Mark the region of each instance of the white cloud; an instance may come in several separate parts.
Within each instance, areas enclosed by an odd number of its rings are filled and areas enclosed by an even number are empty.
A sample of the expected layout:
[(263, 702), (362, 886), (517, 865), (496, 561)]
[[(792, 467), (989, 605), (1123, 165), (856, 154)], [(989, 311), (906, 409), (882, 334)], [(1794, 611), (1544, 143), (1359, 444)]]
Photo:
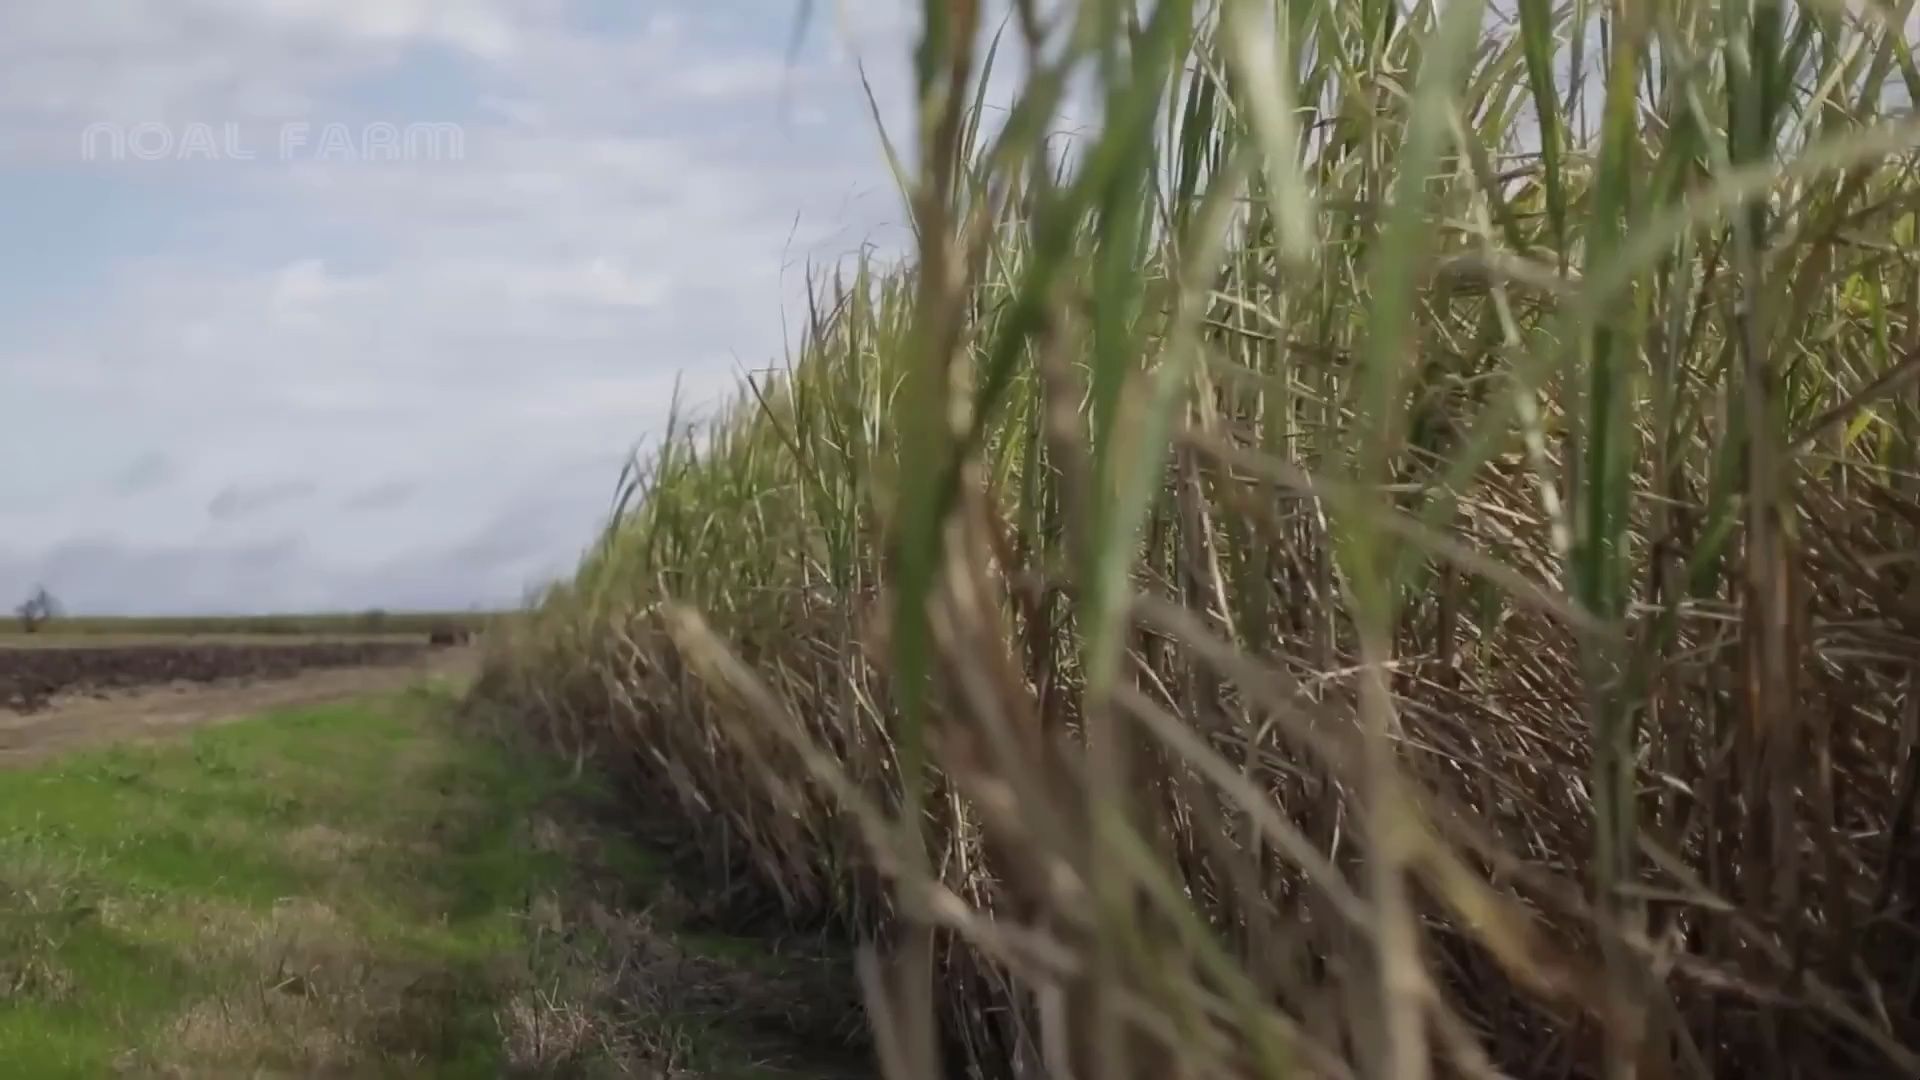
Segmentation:
[(711, 62), (692, 66), (675, 78), (672, 85), (687, 96), (698, 99), (719, 99), (740, 98), (771, 94), (781, 89), (790, 69), (773, 58), (764, 56)]
[[(288, 22), (299, 28), (352, 39), (391, 42), (430, 40), (451, 45), (485, 58), (497, 58), (510, 53), (518, 37), (514, 18), (504, 5), (480, 0), (205, 0), (226, 17), (245, 18), (249, 15)], [(523, 4), (518, 16), (523, 18), (539, 5)]]
[[(561, 0), (14, 0), (0, 24), (0, 139), (26, 168), (83, 180), (32, 189), (77, 218), (138, 204), (142, 229), (95, 230), (36, 257), (58, 273), (31, 284), (47, 301), (0, 323), (0, 396), (36, 407), (0, 430), (0, 456), (46, 465), (0, 476), (0, 596), (47, 578), (74, 608), (146, 610), (500, 601), (569, 566), (604, 512), (623, 456), (662, 425), (677, 385), (696, 407), (728, 390), (738, 369), (775, 359), (802, 293), (801, 267), (827, 263), (870, 239), (897, 245), (903, 219), (852, 71), (817, 43), (789, 66), (787, 22), (689, 0), (664, 3), (623, 32), (588, 32)], [(438, 118), (465, 108), (462, 160), (83, 165), (73, 135), (82, 120)], [(172, 223), (168, 241), (152, 239), (151, 218)]]
[(345, 77), (391, 65), (411, 45), (436, 44), (488, 60), (508, 56), (520, 35), (541, 24), (553, 5), (512, 6), (480, 0), (10, 0), (0, 38), (0, 107), (68, 120), (141, 122), (146, 120), (223, 119), (293, 114), (313, 109)]

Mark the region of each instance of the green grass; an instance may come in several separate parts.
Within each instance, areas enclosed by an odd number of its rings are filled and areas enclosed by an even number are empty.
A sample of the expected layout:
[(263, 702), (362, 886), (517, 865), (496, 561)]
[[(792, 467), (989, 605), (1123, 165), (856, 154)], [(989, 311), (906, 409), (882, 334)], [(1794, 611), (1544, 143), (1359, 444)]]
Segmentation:
[[(713, 934), (681, 947), (625, 916), (581, 874), (601, 875), (639, 903), (665, 882), (660, 858), (619, 836), (582, 826), (570, 810), (608, 799), (604, 786), (450, 724), (448, 691), (426, 687), (400, 696), (274, 715), (198, 733), (181, 742), (81, 754), (33, 771), (0, 772), (0, 1059), (10, 1075), (96, 1077), (120, 1067), (215, 1072), (498, 1077), (511, 1065), (525, 1075), (597, 1075), (640, 1060), (694, 1069), (693, 1075), (792, 1075), (757, 1071), (733, 1018), (663, 1001), (638, 1014), (606, 971), (628, 963), (670, 995), (676, 977), (648, 975), (645, 955), (760, 957), (746, 944)], [(553, 1046), (552, 1017), (574, 1017), (569, 1043)]]
[[(32, 772), (0, 773), (0, 882), (8, 893), (0, 961), (17, 980), (25, 963), (44, 990), (13, 994), (0, 1017), (0, 1057), (28, 1076), (98, 1076), (131, 1051), (190, 1066), (217, 1046), (168, 1050), (190, 1010), (272, 993), (258, 951), (224, 949), (221, 935), (262, 933), (261, 949), (272, 950), (277, 931), (297, 950), (300, 919), (278, 926), (293, 901), (313, 907), (294, 911), (324, 921), (324, 947), (362, 961), (482, 989), (496, 984), (487, 967), (520, 949), (526, 901), (565, 882), (566, 861), (526, 845), (522, 824), (564, 786), (551, 772), (526, 768), (483, 740), (456, 739), (432, 718), (445, 701), (423, 694), (364, 704), (294, 712), (197, 734), (184, 744), (107, 750)], [(444, 1025), (433, 1046), (387, 1045), (436, 1075), (495, 1076), (499, 1062), (491, 999), (484, 992), (452, 998), (423, 1021)], [(284, 1036), (285, 1059), (243, 1062), (269, 1068), (298, 1068), (300, 1032), (254, 1032), (250, 1037)], [(382, 992), (348, 977), (315, 993), (336, 995), (343, 1014), (353, 998)]]

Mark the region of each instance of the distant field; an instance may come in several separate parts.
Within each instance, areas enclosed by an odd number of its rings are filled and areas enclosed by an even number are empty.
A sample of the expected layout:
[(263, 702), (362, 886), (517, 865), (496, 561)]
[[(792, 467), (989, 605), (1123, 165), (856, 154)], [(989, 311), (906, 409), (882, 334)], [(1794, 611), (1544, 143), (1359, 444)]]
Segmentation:
[(120, 616), (79, 616), (54, 619), (34, 634), (27, 634), (15, 620), (0, 622), (0, 640), (52, 637), (93, 637), (138, 638), (188, 636), (370, 636), (427, 634), (434, 628), (451, 625), (478, 632), (502, 613), (474, 612), (366, 612), (360, 613), (288, 614), (249, 616), (134, 617)]
[(390, 666), (412, 662), (432, 650), (423, 636), (410, 639), (383, 638), (263, 636), (244, 638), (192, 636), (157, 636), (128, 642), (119, 636), (61, 637), (38, 634), (24, 640), (27, 646), (0, 649), (0, 708), (29, 712), (45, 707), (61, 694), (85, 693), (96, 694), (174, 683), (200, 683), (286, 679), (313, 670)]

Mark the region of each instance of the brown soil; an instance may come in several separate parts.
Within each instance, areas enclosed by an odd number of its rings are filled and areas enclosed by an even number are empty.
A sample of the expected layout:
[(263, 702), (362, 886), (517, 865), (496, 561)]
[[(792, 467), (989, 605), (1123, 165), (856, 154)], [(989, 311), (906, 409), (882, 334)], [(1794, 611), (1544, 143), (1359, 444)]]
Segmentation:
[(0, 649), (0, 707), (28, 713), (47, 707), (61, 694), (97, 693), (180, 682), (211, 683), (235, 679), (281, 678), (312, 670), (396, 664), (414, 661), (422, 652), (422, 644), (341, 640), (292, 643), (252, 643), (163, 642), (135, 645), (84, 645), (60, 648)]
[[(429, 650), (416, 646), (392, 646), (370, 653), (316, 650), (316, 646), (239, 648), (228, 646), (183, 648), (167, 646), (98, 650), (31, 650), (36, 655), (88, 652), (115, 654), (130, 663), (132, 671), (104, 669), (114, 683), (68, 683), (86, 689), (40, 697), (43, 703), (27, 713), (0, 709), (0, 769), (30, 765), (67, 751), (119, 741), (157, 738), (200, 726), (230, 722), (272, 710), (321, 704), (367, 694), (401, 690), (432, 674), (458, 677), (470, 673), (475, 661), (470, 649)], [(0, 686), (4, 686), (21, 657), (10, 650), (0, 650)], [(285, 651), (324, 661), (303, 671), (294, 657), (262, 654)], [(91, 658), (55, 670), (98, 670), (85, 665), (104, 661)], [(139, 685), (134, 675), (149, 674), (158, 685)], [(242, 654), (214, 657), (198, 655), (211, 649)], [(357, 654), (361, 663), (346, 667)], [(339, 645), (349, 651), (363, 646)]]

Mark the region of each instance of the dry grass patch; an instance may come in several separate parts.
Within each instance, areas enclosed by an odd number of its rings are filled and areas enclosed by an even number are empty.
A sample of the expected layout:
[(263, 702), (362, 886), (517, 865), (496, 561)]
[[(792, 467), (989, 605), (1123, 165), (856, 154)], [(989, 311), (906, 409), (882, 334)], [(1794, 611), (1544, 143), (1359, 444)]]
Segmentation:
[(155, 1070), (167, 1075), (204, 1075), (211, 1071), (268, 1070), (290, 1075), (329, 1075), (352, 1069), (367, 1060), (351, 1035), (334, 1028), (332, 1011), (308, 998), (261, 993), (238, 998), (220, 997), (196, 1003), (167, 1029), (166, 1043), (153, 1054)]
[(283, 837), (282, 842), (285, 852), (298, 862), (320, 868), (338, 868), (374, 847), (376, 842), (370, 837), (342, 830), (323, 823), (315, 823), (292, 830)]
[(528, 1075), (563, 1075), (591, 1060), (625, 1075), (673, 1080), (706, 1076), (843, 1077), (867, 1075), (857, 1030), (858, 1003), (848, 965), (817, 956), (774, 957), (773, 942), (755, 941), (747, 947), (762, 950), (757, 964), (714, 946), (714, 938), (693, 933), (649, 910), (634, 910), (585, 893), (538, 898), (528, 912), (533, 937), (526, 968), (509, 981), (520, 989), (494, 1015), (510, 1063)]
[(0, 1001), (30, 999), (45, 1002), (61, 1002), (74, 991), (74, 977), (59, 958), (60, 945), (75, 925), (99, 913), (89, 901), (77, 865), (30, 851), (0, 849)]
[(415, 1029), (429, 1022), (409, 990), (435, 972), (431, 966), (399, 959), (333, 906), (317, 899), (297, 897), (280, 901), (263, 913), (228, 904), (198, 902), (177, 913), (195, 927), (181, 955), (192, 969), (215, 974), (204, 993), (189, 1002), (138, 1057), (156, 1068), (193, 1076), (211, 1070), (266, 1068), (298, 1075), (323, 1075), (386, 1061), (427, 1061)]

